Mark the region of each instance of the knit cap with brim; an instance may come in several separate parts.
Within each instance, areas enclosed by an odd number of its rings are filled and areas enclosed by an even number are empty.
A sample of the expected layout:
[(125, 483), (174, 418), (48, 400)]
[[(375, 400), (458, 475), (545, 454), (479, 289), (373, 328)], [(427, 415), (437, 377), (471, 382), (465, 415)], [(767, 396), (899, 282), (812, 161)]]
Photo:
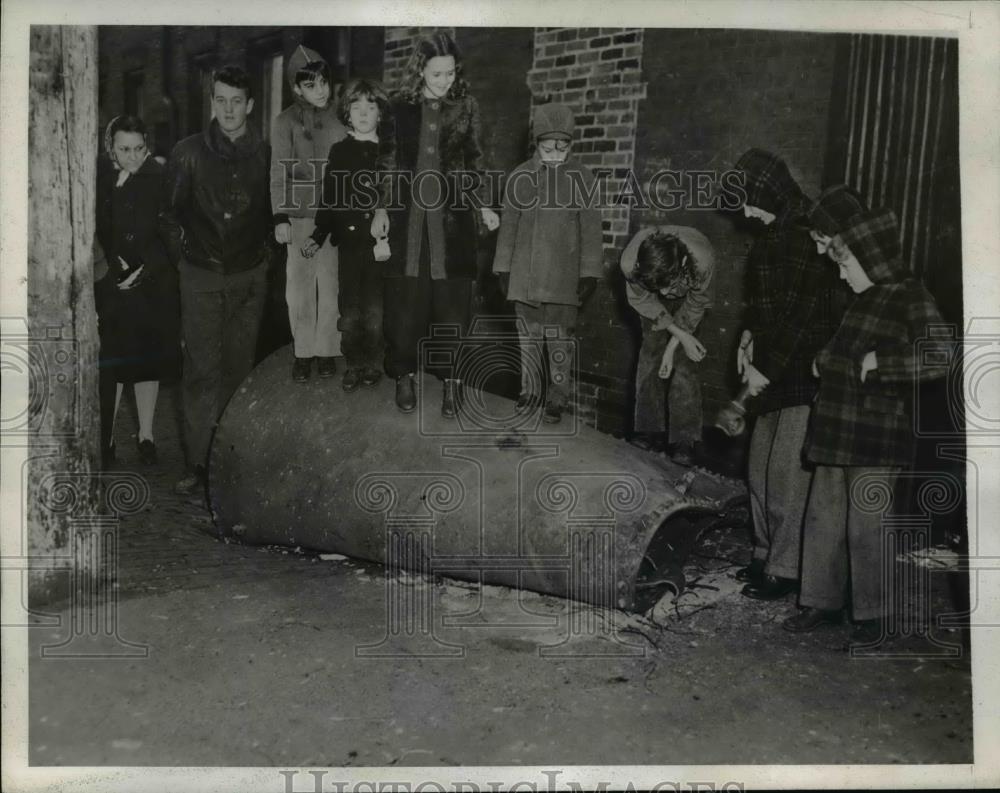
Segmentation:
[(552, 103), (538, 106), (535, 110), (533, 129), (535, 139), (559, 137), (572, 140), (575, 129), (575, 121), (573, 112), (568, 106)]
[(317, 52), (300, 44), (295, 49), (288, 61), (286, 68), (286, 77), (290, 86), (294, 89), (296, 85), (295, 81), (297, 72), (306, 65), (313, 62), (321, 62), (326, 63), (325, 59)]
[(867, 209), (860, 197), (853, 189), (844, 184), (838, 184), (824, 190), (809, 212), (808, 220), (811, 227), (823, 234), (831, 237), (839, 233), (851, 224), (853, 219), (863, 214)]
[(839, 238), (849, 249), (873, 283), (880, 284), (899, 282), (909, 275), (901, 259), (902, 254), (897, 217), (891, 209), (879, 208), (862, 213), (854, 218), (844, 230), (840, 232)]

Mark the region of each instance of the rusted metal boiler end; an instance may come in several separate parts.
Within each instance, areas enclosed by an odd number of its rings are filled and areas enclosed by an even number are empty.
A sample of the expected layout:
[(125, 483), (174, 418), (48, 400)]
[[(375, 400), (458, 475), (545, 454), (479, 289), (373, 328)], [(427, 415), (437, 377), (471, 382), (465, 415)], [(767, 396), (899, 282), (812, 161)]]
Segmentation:
[(420, 379), (419, 407), (409, 415), (396, 410), (392, 381), (385, 380), (376, 388), (347, 393), (327, 379), (293, 384), (287, 374), (290, 352), (286, 347), (263, 362), (237, 390), (218, 426), (212, 449), (209, 484), (217, 532), (252, 544), (280, 544), (341, 554), (415, 572), (527, 589), (608, 607), (644, 612), (669, 590), (680, 592), (684, 586), (683, 566), (699, 534), (711, 526), (742, 519), (746, 497), (742, 484), (698, 469), (689, 469), (584, 426), (568, 414), (557, 426), (542, 423), (539, 410), (517, 414), (513, 402), (470, 386), (458, 420), (440, 416), (441, 384), (429, 375)]

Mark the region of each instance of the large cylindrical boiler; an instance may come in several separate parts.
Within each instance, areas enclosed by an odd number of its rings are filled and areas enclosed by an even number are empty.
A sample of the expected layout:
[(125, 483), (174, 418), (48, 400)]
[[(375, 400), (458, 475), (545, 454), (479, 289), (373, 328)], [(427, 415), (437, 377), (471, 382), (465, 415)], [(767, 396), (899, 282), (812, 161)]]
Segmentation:
[(421, 390), (418, 410), (404, 415), (394, 405), (394, 384), (385, 378), (376, 388), (344, 393), (335, 379), (294, 383), (289, 379), (290, 350), (278, 350), (253, 371), (231, 400), (217, 430), (211, 454), (210, 493), (220, 532), (246, 542), (289, 545), (346, 555), (419, 572), (528, 589), (611, 607), (643, 611), (669, 589), (683, 589), (683, 562), (698, 533), (713, 524), (745, 518), (745, 491), (739, 483), (696, 469), (688, 469), (585, 426), (569, 414), (556, 426), (542, 423), (539, 410), (519, 414), (511, 401), (479, 389), (470, 376), (459, 420), (440, 417), (440, 384), (429, 375), (417, 380)]

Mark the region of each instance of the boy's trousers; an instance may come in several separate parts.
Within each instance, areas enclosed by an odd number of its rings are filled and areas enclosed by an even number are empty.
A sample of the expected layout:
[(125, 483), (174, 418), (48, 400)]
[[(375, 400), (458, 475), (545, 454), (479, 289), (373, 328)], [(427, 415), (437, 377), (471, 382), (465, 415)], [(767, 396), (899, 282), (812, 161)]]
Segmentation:
[(181, 323), (184, 345), (182, 389), (185, 437), (189, 466), (206, 465), (213, 430), (232, 394), (253, 368), (257, 342), (267, 294), (267, 266), (263, 265), (246, 272), (227, 276), (200, 271), (193, 267), (182, 265), (180, 271)]
[(384, 350), (383, 329), (383, 284), (382, 263), (375, 261), (372, 246), (374, 242), (369, 236), (362, 245), (345, 242), (339, 246), (339, 292), (338, 301), (340, 316), (338, 328), (342, 331), (342, 348), (348, 368), (369, 368), (381, 370)]
[(548, 387), (547, 400), (563, 408), (572, 400), (573, 373), (576, 365), (575, 331), (578, 309), (575, 305), (544, 303), (534, 306), (516, 300), (514, 309), (519, 320), (518, 329), (521, 357), (521, 392), (541, 396), (544, 382), (544, 370), (542, 362), (542, 346), (544, 342), (548, 360)]
[(765, 560), (765, 574), (791, 579), (799, 579), (800, 552), (803, 520), (813, 473), (802, 464), (802, 451), (809, 419), (810, 406), (800, 405), (769, 412), (757, 417), (750, 443), (748, 466), (748, 483), (754, 527), (754, 559)]
[(849, 586), (854, 620), (874, 619), (891, 613), (890, 605), (898, 594), (884, 591), (883, 581), (892, 580), (883, 575), (883, 566), (895, 560), (885, 558), (885, 533), (882, 526), (883, 510), (891, 501), (883, 497), (892, 491), (899, 467), (843, 467), (818, 465), (815, 470), (804, 527), (800, 605), (829, 610), (841, 609), (846, 605)]
[(664, 433), (668, 428), (664, 407), (666, 403), (669, 419), (669, 442), (698, 442), (702, 436), (703, 414), (700, 372), (696, 363), (691, 361), (680, 345), (676, 350), (672, 375), (667, 381), (659, 377), (663, 353), (672, 335), (668, 330), (654, 330), (652, 321), (642, 316), (642, 340), (636, 372), (634, 430), (640, 433)]
[(287, 246), (286, 281), (286, 301), (288, 306), (290, 326), (294, 341), (294, 355), (299, 358), (328, 357), (339, 355), (341, 350), (341, 340), (338, 328), (338, 249), (325, 242), (310, 259), (301, 255), (301, 247), (308, 242), (315, 228), (315, 219), (292, 217), (290, 221), (291, 229), (291, 243)]

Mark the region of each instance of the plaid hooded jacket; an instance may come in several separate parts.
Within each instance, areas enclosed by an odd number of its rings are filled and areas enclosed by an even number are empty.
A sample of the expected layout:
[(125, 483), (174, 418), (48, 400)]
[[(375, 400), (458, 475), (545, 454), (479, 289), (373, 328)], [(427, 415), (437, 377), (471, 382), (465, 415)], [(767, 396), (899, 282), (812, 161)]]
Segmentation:
[[(819, 464), (860, 466), (911, 465), (914, 448), (911, 399), (915, 382), (944, 377), (949, 359), (949, 342), (932, 339), (918, 346), (917, 341), (930, 335), (929, 325), (943, 322), (931, 295), (907, 270), (902, 262), (897, 222), (894, 213), (884, 208), (859, 215), (839, 235), (874, 284), (853, 299), (834, 338), (817, 354), (816, 363), (820, 376), (818, 396), (811, 412), (811, 423), (805, 446), (806, 459)], [(874, 349), (878, 368), (869, 372), (863, 384), (860, 379), (862, 358)]]
[(848, 300), (848, 294), (812, 241), (806, 219), (809, 203), (780, 157), (758, 149), (749, 149), (734, 166), (745, 176), (746, 204), (763, 209), (777, 216), (751, 247), (748, 258), (749, 311), (746, 323), (754, 338), (753, 365), (770, 380), (770, 384), (754, 401), (754, 409), (759, 413), (810, 403), (816, 394), (816, 383), (811, 374), (811, 363), (816, 353), (833, 336)]
[(866, 211), (866, 207), (856, 192), (845, 184), (838, 184), (824, 190), (809, 212), (808, 220), (810, 227), (827, 236), (832, 237), (838, 234), (850, 225), (855, 219)]

